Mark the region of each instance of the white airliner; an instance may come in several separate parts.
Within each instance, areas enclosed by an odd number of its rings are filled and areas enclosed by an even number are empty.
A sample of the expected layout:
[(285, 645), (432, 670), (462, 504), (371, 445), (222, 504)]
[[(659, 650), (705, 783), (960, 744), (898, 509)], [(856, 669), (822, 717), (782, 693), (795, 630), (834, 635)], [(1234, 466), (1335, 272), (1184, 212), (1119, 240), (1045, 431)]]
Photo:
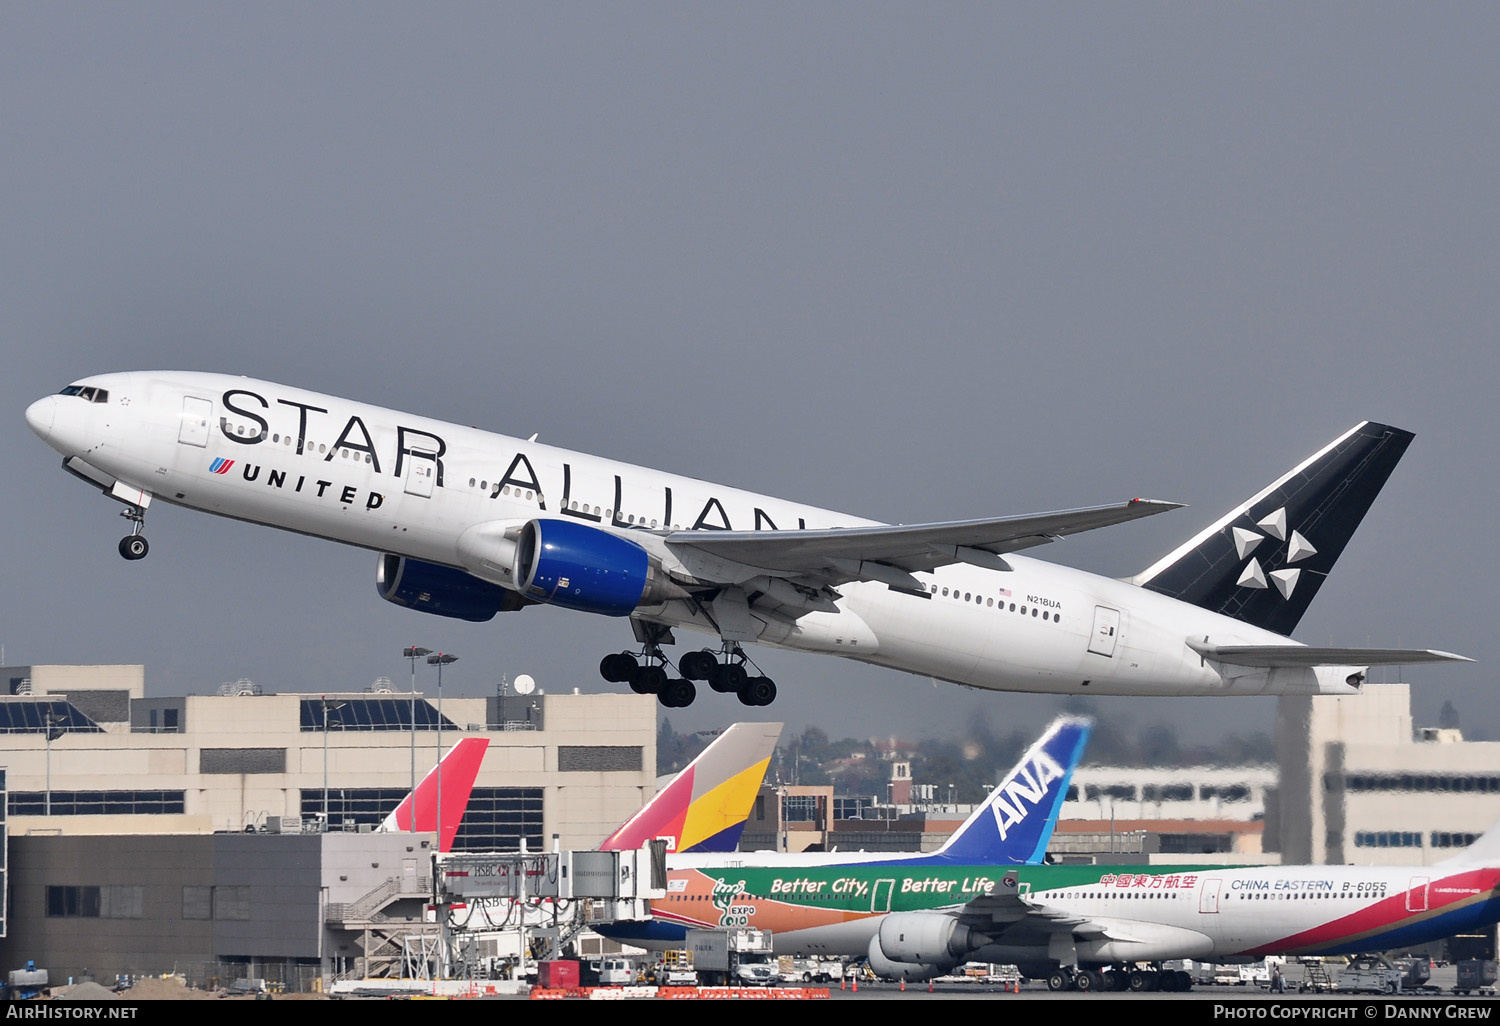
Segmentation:
[[(1356, 692), (1371, 665), (1461, 659), (1435, 650), (1303, 647), (1287, 638), (1413, 435), (1382, 424), (1360, 423), (1137, 577), (1117, 581), (1013, 554), (1060, 537), (1173, 509), (1174, 503), (1137, 499), (1116, 505), (978, 520), (891, 526), (753, 493), (268, 382), (208, 373), (136, 372), (90, 376), (32, 404), (25, 414), (32, 429), (63, 456), (63, 467), (123, 503), (135, 530), (119, 544), (128, 560), (146, 555), (143, 518), (153, 499), (379, 551), (377, 585), (382, 598), (415, 609), (478, 622), (537, 602), (630, 619), (639, 648), (604, 657), (600, 673), (674, 707), (692, 703), (697, 679), (750, 705), (769, 705), (777, 691), (740, 647), (750, 642), (841, 656), (981, 689), (1127, 695), (1245, 695)], [(661, 646), (674, 644), (677, 626), (715, 636), (718, 647), (682, 654), (674, 677)]]
[(1027, 977), (1047, 979), (1052, 989), (1189, 989), (1187, 974), (1162, 970), (1160, 962), (1181, 959), (1233, 962), (1274, 954), (1329, 955), (1406, 948), (1489, 926), (1500, 919), (1500, 827), (1499, 823), (1456, 857), (1431, 866), (1391, 867), (1317, 866), (1224, 867), (1141, 865), (1016, 866), (943, 853), (906, 858), (851, 857), (836, 866), (809, 856), (786, 855), (774, 860), (728, 855), (678, 859), (670, 868), (667, 899), (653, 902), (653, 920), (605, 927), (610, 935), (653, 947), (680, 940), (686, 928), (746, 925), (771, 932), (777, 952), (864, 957), (881, 976), (917, 980), (944, 974), (968, 960), (1016, 964)]

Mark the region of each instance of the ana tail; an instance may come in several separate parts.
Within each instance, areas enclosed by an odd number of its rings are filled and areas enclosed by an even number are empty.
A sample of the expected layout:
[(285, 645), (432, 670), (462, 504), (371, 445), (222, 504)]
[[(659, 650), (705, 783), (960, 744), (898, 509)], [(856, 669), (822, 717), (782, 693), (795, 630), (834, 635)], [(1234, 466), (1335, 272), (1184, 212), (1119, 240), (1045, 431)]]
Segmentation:
[(1084, 718), (1064, 717), (1054, 721), (1047, 731), (1026, 753), (995, 790), (935, 854), (957, 861), (1014, 865), (1039, 863), (1045, 854), (1074, 769), (1084, 752), (1093, 722)]

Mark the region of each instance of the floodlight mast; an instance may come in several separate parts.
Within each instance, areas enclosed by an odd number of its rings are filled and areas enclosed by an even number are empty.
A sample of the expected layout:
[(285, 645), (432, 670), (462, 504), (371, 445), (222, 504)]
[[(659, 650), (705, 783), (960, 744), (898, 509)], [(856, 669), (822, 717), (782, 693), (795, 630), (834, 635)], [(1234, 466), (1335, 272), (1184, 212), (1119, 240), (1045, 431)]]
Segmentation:
[[(417, 783), (415, 746), (416, 736), (416, 720), (415, 705), (416, 701), (415, 678), (415, 668), (417, 659), (429, 655), (432, 651), (426, 647), (408, 646), (402, 650), (402, 655), (410, 660), (411, 675), (410, 700), (410, 721), (409, 725), (410, 743), (410, 779), (411, 793), (415, 793)], [(416, 833), (415, 801), (410, 819), (412, 833)]]
[(443, 757), (442, 736), (443, 717), (442, 712), (442, 667), (457, 661), (457, 655), (440, 653), (427, 656), (427, 664), (438, 666), (437, 749), (437, 845), (440, 853), (443, 849), (442, 812), (443, 808), (442, 781), (442, 761)]

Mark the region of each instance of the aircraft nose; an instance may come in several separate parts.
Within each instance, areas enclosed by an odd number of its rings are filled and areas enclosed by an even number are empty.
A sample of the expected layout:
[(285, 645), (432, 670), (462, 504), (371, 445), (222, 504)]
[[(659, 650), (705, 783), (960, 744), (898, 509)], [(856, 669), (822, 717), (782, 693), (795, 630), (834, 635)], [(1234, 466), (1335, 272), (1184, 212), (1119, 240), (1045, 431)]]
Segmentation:
[(31, 429), (44, 440), (49, 440), (53, 428), (56, 411), (56, 396), (50, 395), (42, 398), (31, 404), (26, 411), (26, 420)]

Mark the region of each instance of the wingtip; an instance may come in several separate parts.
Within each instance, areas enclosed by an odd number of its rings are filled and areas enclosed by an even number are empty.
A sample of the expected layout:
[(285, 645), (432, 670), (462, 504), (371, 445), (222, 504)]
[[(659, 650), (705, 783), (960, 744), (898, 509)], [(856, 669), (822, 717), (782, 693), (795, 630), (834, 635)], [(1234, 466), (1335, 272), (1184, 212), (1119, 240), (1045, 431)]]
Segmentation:
[(1478, 662), (1475, 658), (1469, 657), (1459, 654), (1438, 650), (1427, 650), (1434, 656), (1446, 661), (1456, 661), (1470, 663)]

